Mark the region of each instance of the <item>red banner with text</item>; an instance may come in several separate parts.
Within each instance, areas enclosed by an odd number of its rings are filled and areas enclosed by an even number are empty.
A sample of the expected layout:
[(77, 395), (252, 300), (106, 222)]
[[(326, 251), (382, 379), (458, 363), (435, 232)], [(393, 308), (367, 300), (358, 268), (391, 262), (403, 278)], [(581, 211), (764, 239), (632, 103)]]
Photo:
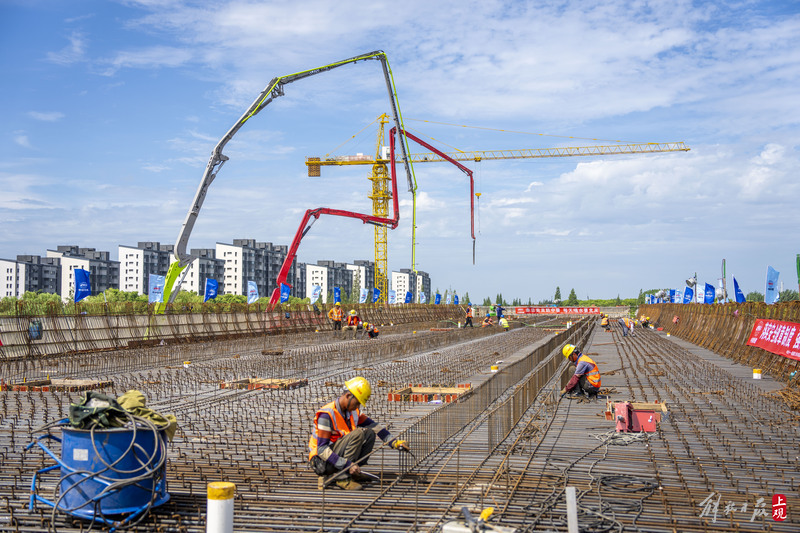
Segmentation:
[(595, 307), (552, 307), (540, 306), (538, 307), (515, 307), (515, 314), (594, 314), (600, 314), (599, 308)]
[(789, 358), (800, 361), (800, 324), (766, 319), (757, 319), (755, 323), (749, 339), (746, 345), (755, 346), (776, 354)]

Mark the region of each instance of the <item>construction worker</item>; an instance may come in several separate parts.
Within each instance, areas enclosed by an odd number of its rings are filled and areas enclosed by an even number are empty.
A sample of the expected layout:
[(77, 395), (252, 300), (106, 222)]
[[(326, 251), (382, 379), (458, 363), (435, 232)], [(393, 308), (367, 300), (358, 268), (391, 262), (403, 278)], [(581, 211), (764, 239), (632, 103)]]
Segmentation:
[(608, 315), (602, 314), (601, 315), (601, 326), (606, 332), (610, 332), (611, 330), (609, 322), (609, 318)]
[(379, 333), (379, 331), (377, 327), (374, 323), (368, 323), (364, 326), (367, 334), (370, 339), (378, 337)]
[(618, 323), (622, 329), (623, 337), (627, 337), (629, 331), (632, 337), (633, 335), (634, 321), (627, 317), (623, 317), (618, 320)]
[(386, 428), (379, 425), (360, 411), (360, 407), (365, 405), (371, 394), (371, 386), (364, 377), (355, 377), (345, 382), (345, 386), (338, 398), (323, 406), (316, 413), (314, 419), (314, 431), (309, 440), (309, 462), (312, 469), (319, 476), (318, 487), (323, 488), (324, 476), (338, 472), (347, 471), (337, 478), (336, 484), (346, 490), (361, 490), (362, 486), (359, 482), (368, 478), (361, 473), (360, 467), (367, 464), (367, 456), (372, 450), (376, 436), (396, 450), (409, 451), (408, 442), (394, 438)]
[(351, 309), (347, 318), (347, 325), (342, 329), (344, 330), (353, 331), (352, 338), (355, 339), (356, 337), (358, 328), (362, 321), (355, 310)]
[(473, 310), (471, 304), (468, 303), (467, 306), (466, 312), (466, 316), (465, 327), (469, 326), (470, 327), (474, 327), (473, 324), (472, 320), (474, 315), (473, 314)]
[(333, 322), (333, 330), (342, 330), (342, 321), (343, 315), (340, 302), (336, 302), (333, 308), (329, 309), (328, 316)]
[(499, 324), (502, 328), (503, 326), (504, 331), (508, 331), (510, 326), (506, 317), (502, 317), (501, 319), (500, 317)]
[(572, 377), (564, 389), (560, 390), (562, 395), (569, 393), (576, 392), (579, 394), (584, 394), (589, 398), (596, 398), (601, 386), (601, 378), (599, 370), (595, 362), (587, 356), (582, 354), (575, 345), (567, 344), (562, 348), (562, 354), (573, 364), (577, 366)]
[(485, 317), (482, 322), (482, 327), (486, 327), (493, 326), (493, 322), (489, 312), (487, 312)]

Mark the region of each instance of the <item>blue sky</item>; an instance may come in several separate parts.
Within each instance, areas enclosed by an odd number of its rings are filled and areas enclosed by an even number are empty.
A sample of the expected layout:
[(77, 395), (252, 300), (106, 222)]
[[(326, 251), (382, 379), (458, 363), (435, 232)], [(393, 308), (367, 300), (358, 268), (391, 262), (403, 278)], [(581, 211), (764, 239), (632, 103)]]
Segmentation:
[[(487, 150), (636, 142), (685, 141), (692, 151), (672, 154), (471, 163), (480, 193), (476, 266), (472, 266), (467, 184), (462, 173), (446, 164), (416, 164), (418, 192), (417, 268), (431, 273), (434, 288), (468, 291), (475, 300), (495, 294), (537, 300), (574, 288), (581, 299), (635, 296), (640, 289), (680, 287), (689, 274), (716, 285), (723, 257), (745, 291), (763, 290), (767, 264), (779, 270), (786, 288), (796, 288), (800, 123), (800, 5), (796, 2), (517, 2), (487, 1), (327, 2), (0, 0), (0, 137), (0, 257), (44, 253), (60, 244), (78, 244), (116, 253), (117, 245), (147, 240), (173, 243), (214, 146), (272, 78), (375, 50), (384, 50), (389, 57), (408, 129), (436, 139), (444, 150)], [(329, 153), (389, 109), (379, 63), (369, 62), (341, 68), (286, 87), (286, 94), (245, 125), (224, 151), (230, 158), (211, 187), (189, 244), (196, 249), (242, 237), (289, 244), (305, 209), (323, 206), (369, 212), (367, 167), (324, 168), (322, 178), (306, 178), (304, 157)], [(349, 219), (323, 218), (302, 242), (299, 260), (373, 258), (372, 228)], [(389, 268), (410, 267), (410, 195), (401, 184), (401, 223), (389, 236)], [(344, 145), (335, 154), (374, 153), (374, 127)], [(475, 126), (483, 129), (444, 126), (433, 122)]]

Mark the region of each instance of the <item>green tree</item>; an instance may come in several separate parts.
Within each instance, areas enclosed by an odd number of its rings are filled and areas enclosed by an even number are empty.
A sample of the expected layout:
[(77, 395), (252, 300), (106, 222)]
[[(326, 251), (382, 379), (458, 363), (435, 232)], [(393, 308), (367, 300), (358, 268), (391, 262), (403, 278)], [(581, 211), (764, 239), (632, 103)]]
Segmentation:
[(482, 305), (485, 306), (491, 306), (492, 304), (491, 300), (488, 296), (484, 298)]
[(640, 305), (645, 303), (645, 295), (642, 289), (640, 289), (639, 294), (637, 300), (637, 304), (641, 304)]
[(553, 300), (556, 304), (560, 303), (560, 302), (562, 298), (560, 287), (561, 286), (557, 286), (555, 292), (555, 294)]
[(570, 293), (566, 302), (566, 305), (573, 306), (579, 305), (578, 304), (578, 299), (575, 290), (573, 289), (575, 288), (571, 289)]
[(623, 303), (621, 299), (619, 294), (618, 294), (615, 301), (614, 305), (616, 306), (620, 306), (624, 304)]
[(502, 306), (503, 304), (503, 298), (501, 293), (499, 293), (496, 295), (495, 302), (496, 304)]
[(795, 301), (800, 299), (799, 293), (795, 290), (788, 289), (780, 292), (779, 295), (778, 302), (784, 302)]
[(763, 302), (764, 300), (764, 294), (757, 291), (752, 291), (746, 294), (746, 301), (751, 302)]
[(466, 303), (471, 303), (471, 301), (468, 292), (465, 292), (464, 296), (463, 297), (463, 301), (466, 305)]

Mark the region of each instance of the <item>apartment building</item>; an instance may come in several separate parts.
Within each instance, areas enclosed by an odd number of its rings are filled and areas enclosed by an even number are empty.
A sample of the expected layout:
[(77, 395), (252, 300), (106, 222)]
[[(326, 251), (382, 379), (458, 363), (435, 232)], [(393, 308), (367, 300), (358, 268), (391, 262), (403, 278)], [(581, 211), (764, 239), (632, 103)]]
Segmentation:
[(73, 245), (58, 246), (56, 250), (47, 250), (47, 258), (56, 258), (60, 259), (61, 273), (58, 294), (64, 299), (69, 299), (74, 292), (74, 268), (81, 268), (90, 272), (91, 294), (98, 294), (110, 288), (119, 289), (120, 267), (120, 262), (110, 260), (108, 251), (98, 251), (94, 248), (83, 248)]
[(136, 292), (140, 294), (149, 294), (149, 278), (150, 274), (165, 276), (173, 257), (174, 245), (163, 245), (158, 242), (138, 242), (136, 247), (122, 245), (118, 245), (118, 255), (120, 266), (120, 273), (119, 286), (120, 290), (128, 292)]
[(425, 294), (426, 303), (432, 302), (431, 293), (431, 282), (429, 274), (423, 271), (416, 271), (416, 292), (414, 301), (421, 304), (422, 294)]
[[(247, 281), (254, 281), (258, 287), (259, 295), (267, 298), (277, 286), (277, 276), (288, 252), (288, 247), (284, 245), (274, 245), (268, 242), (258, 242), (254, 239), (234, 239), (232, 244), (216, 243), (216, 258), (225, 260), (225, 271), (220, 288), (220, 294), (247, 294)], [(287, 276), (287, 281), (294, 286), (296, 270), (296, 258)]]
[(222, 287), (225, 274), (225, 260), (216, 258), (216, 249), (191, 249), (190, 254), (196, 258), (188, 266), (181, 289), (201, 295), (205, 295), (206, 279), (210, 279), (219, 281), (219, 287)]
[(36, 255), (18, 255), (16, 260), (0, 259), (0, 297), (14, 297), (21, 298), (25, 292), (37, 292), (57, 294), (59, 289), (61, 272), (60, 259), (43, 257)]
[(391, 277), (390, 290), (396, 291), (397, 299), (397, 303), (401, 303), (405, 301), (405, 296), (409, 290), (412, 294), (412, 302), (416, 302), (417, 298), (416, 294), (417, 290), (417, 274), (410, 269), (402, 269), (399, 271), (391, 271)]

